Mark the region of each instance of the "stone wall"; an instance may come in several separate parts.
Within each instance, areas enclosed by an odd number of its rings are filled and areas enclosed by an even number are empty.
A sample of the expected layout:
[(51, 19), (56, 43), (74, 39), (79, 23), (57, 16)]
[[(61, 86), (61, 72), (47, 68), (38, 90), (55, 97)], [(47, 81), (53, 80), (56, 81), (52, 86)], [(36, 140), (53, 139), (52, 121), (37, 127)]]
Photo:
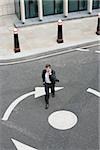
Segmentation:
[(11, 14), (14, 14), (15, 12), (14, 4), (14, 0), (0, 0), (0, 16)]

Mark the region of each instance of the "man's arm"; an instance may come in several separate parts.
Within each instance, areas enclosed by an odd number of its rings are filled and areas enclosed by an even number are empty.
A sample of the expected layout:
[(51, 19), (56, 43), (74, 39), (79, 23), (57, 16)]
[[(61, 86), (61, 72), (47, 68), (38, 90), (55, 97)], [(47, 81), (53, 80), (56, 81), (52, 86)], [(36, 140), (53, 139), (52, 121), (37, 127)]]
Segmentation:
[(42, 79), (44, 83), (45, 81), (45, 70), (43, 70), (42, 73)]

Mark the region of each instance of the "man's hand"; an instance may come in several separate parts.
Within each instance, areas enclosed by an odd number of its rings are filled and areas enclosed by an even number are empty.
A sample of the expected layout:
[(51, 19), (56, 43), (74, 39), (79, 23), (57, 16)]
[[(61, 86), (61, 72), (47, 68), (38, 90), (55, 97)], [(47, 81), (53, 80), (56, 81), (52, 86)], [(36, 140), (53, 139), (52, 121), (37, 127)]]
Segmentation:
[(59, 79), (56, 79), (56, 82), (59, 82)]
[(52, 74), (51, 69), (50, 67), (49, 71), (49, 75), (51, 75)]

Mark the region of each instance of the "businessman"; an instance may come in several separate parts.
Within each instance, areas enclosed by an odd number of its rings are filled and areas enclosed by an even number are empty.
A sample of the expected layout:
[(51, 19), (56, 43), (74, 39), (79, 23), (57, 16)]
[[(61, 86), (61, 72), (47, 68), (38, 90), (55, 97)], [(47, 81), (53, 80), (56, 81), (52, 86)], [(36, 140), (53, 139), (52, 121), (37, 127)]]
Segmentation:
[(52, 97), (55, 97), (55, 83), (60, 81), (56, 78), (56, 76), (55, 71), (52, 69), (50, 64), (46, 64), (45, 68), (42, 72), (42, 76), (43, 84), (45, 88), (45, 100), (46, 104), (45, 109), (48, 109), (49, 105), (49, 89), (51, 89), (51, 93)]

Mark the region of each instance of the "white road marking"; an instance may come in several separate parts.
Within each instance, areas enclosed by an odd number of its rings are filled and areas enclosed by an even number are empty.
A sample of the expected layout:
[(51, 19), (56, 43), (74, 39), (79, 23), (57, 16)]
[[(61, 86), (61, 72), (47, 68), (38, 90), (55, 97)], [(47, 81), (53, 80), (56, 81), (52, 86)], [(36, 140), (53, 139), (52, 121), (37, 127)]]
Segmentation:
[[(32, 58), (25, 60), (27, 59), (23, 60), (16, 61), (10, 62), (2, 62), (0, 63), (1, 67), (3, 65), (12, 65), (22, 63), (28, 62), (35, 61), (46, 58), (56, 56), (62, 54), (64, 54), (77, 51), (76, 49), (72, 49), (68, 50), (67, 49), (63, 48), (64, 49), (66, 50), (64, 50), (60, 52), (55, 52), (51, 54), (47, 54), (47, 56), (45, 53), (45, 55), (34, 58)], [(82, 46), (81, 49), (89, 48), (94, 47), (98, 45), (99, 47), (100, 44), (91, 44), (93, 45), (86, 46)]]
[(69, 111), (61, 110), (59, 111), (54, 112), (48, 117), (48, 121), (50, 125), (54, 128), (61, 130), (65, 130), (70, 129), (75, 126), (78, 120), (77, 116), (73, 113)]
[(100, 51), (95, 51), (95, 53), (99, 53), (100, 55)]
[(18, 141), (14, 139), (11, 139), (17, 149), (18, 150), (38, 150), (35, 148), (33, 148)]
[[(44, 87), (36, 87), (35, 90), (35, 98), (41, 97), (41, 96), (45, 95), (45, 92)], [(64, 88), (65, 87), (55, 87), (55, 91), (58, 91)], [(51, 93), (51, 90), (48, 92)]]
[[(9, 118), (12, 112), (17, 105), (26, 98), (34, 94), (35, 95), (35, 99), (36, 98), (40, 97), (46, 94), (45, 93), (44, 87), (37, 87), (36, 86), (35, 91), (30, 92), (23, 95), (19, 97), (11, 103), (5, 112), (3, 116), (2, 120), (7, 121)], [(65, 87), (55, 87), (55, 91), (58, 91), (64, 88)], [(50, 92), (51, 94), (51, 91)]]
[(88, 87), (87, 92), (88, 92), (93, 94), (99, 97), (100, 97), (100, 92), (97, 91), (93, 89), (89, 88)]
[(11, 103), (4, 114), (3, 118), (1, 119), (5, 121), (8, 120), (8, 119), (10, 115), (14, 109), (21, 101), (30, 96), (34, 94), (36, 92), (32, 91), (33, 92), (30, 92), (19, 97)]
[(89, 52), (91, 50), (87, 49), (78, 48), (75, 50), (85, 52)]

